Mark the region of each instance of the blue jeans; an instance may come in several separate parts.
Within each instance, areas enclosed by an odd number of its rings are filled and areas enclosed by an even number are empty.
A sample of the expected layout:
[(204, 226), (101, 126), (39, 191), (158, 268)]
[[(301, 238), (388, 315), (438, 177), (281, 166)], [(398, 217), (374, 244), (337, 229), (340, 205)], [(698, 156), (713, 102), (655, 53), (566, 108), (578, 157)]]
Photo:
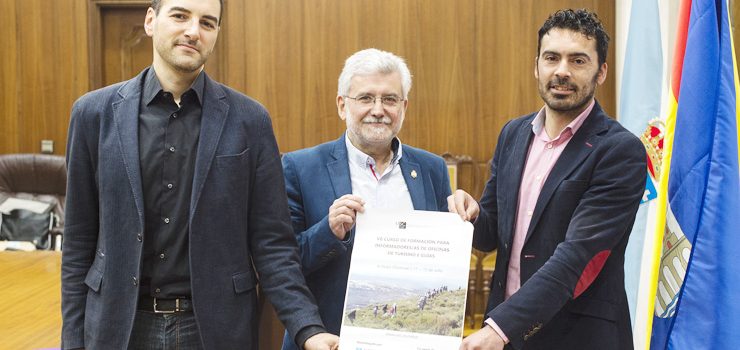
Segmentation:
[(193, 312), (181, 312), (169, 314), (159, 314), (149, 311), (137, 310), (128, 349), (145, 350), (190, 350), (203, 349), (197, 324)]

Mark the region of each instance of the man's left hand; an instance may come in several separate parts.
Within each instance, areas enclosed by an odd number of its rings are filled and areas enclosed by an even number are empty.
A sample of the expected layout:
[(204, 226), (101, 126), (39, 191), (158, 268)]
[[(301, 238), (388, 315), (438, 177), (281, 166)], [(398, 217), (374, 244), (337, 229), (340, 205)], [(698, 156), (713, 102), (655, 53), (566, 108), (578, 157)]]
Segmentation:
[(339, 337), (333, 334), (329, 333), (318, 333), (308, 338), (304, 344), (304, 350), (335, 350), (339, 349)]

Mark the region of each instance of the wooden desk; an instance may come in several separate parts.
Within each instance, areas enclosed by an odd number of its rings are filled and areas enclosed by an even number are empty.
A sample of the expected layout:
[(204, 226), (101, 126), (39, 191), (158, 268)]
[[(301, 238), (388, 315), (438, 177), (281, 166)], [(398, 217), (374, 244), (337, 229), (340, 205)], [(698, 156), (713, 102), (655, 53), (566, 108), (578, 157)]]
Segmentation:
[[(34, 251), (30, 252), (0, 251), (0, 350), (59, 348), (61, 340), (60, 272), (61, 262), (61, 252)], [(277, 349), (282, 343), (283, 328), (269, 305), (264, 305), (260, 328), (260, 349)], [(480, 324), (480, 320), (476, 320), (476, 324)], [(490, 278), (490, 275), (483, 278)]]
[(60, 278), (61, 252), (34, 251), (29, 252), (1, 251), (0, 256), (0, 349), (26, 349), (59, 348), (61, 340)]

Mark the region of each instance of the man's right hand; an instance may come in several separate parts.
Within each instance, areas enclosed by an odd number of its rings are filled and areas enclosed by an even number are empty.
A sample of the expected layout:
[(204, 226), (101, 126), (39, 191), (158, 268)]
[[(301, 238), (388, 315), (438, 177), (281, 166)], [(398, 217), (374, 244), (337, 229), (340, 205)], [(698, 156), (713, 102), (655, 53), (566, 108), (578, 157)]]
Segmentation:
[(337, 350), (339, 346), (339, 337), (333, 334), (329, 333), (319, 333), (312, 336), (308, 339), (306, 341), (303, 348), (306, 350)]
[(347, 234), (355, 224), (356, 212), (364, 212), (364, 200), (357, 196), (351, 194), (347, 194), (335, 200), (329, 209), (328, 219), (330, 228), (335, 236), (340, 240), (344, 240)]
[(449, 212), (456, 213), (465, 221), (474, 221), (479, 214), (480, 209), (478, 203), (471, 195), (464, 191), (458, 189), (451, 195), (447, 197)]
[(465, 338), (458, 350), (501, 350), (505, 347), (505, 342), (493, 328), (489, 326), (484, 326), (483, 328)]

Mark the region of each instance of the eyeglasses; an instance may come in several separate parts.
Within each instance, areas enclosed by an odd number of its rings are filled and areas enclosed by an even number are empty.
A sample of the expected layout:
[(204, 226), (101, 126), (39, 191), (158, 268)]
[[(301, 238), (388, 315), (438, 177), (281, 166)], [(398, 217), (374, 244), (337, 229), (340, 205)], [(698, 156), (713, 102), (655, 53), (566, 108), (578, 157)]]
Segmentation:
[(364, 106), (371, 106), (375, 105), (376, 100), (380, 100), (382, 105), (386, 107), (395, 107), (405, 100), (398, 96), (394, 95), (389, 95), (377, 97), (370, 95), (363, 95), (352, 97), (344, 95), (343, 97), (355, 100), (359, 103)]

